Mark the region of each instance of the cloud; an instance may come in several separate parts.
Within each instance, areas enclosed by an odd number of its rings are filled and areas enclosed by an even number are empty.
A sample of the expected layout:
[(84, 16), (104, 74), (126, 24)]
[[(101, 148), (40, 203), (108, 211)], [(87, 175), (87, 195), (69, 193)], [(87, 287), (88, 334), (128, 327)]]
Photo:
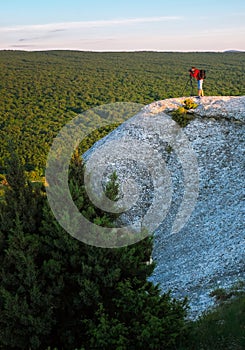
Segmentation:
[(26, 48), (27, 49), (34, 48), (37, 46), (35, 45), (12, 45), (8, 47), (13, 48)]
[(175, 21), (180, 20), (183, 18), (178, 16), (161, 16), (157, 17), (152, 17), (134, 18), (118, 19), (106, 20), (90, 21), (72, 22), (54, 23), (35, 25), (21, 25), (5, 27), (0, 27), (0, 32), (17, 32), (22, 31), (26, 32), (41, 31), (50, 31), (54, 32), (59, 31), (63, 31), (73, 29), (78, 29), (87, 28), (85, 29), (100, 27), (116, 26), (121, 25), (119, 26), (125, 25), (151, 23), (156, 22)]
[(19, 42), (34, 41), (42, 40), (44, 39), (48, 39), (52, 37), (51, 35), (45, 35), (41, 36), (37, 36), (33, 37), (21, 38), (18, 40)]
[(49, 31), (53, 33), (54, 32), (63, 32), (66, 30), (64, 29), (56, 29)]

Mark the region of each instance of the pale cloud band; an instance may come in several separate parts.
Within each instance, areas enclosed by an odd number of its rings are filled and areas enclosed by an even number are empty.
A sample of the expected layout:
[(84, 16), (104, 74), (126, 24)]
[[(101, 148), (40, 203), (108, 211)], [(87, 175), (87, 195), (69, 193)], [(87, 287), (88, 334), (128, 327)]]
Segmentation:
[(73, 29), (86, 28), (106, 27), (111, 26), (136, 24), (140, 24), (157, 22), (172, 21), (181, 20), (183, 17), (175, 16), (160, 16), (158, 17), (150, 17), (136, 18), (118, 19), (108, 20), (88, 21), (72, 22), (54, 23), (35, 25), (21, 25), (4, 27), (0, 27), (0, 32), (17, 32), (24, 31), (24, 32), (31, 31), (29, 32), (38, 31), (57, 31)]

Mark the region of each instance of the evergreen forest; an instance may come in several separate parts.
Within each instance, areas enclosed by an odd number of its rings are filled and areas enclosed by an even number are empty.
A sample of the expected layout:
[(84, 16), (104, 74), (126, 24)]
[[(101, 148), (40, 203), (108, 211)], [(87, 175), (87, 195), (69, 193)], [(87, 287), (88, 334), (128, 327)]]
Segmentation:
[[(5, 173), (5, 161), (9, 156), (9, 148), (15, 143), (19, 155), (25, 164), (25, 168), (33, 178), (43, 175), (48, 151), (53, 139), (57, 134), (60, 128), (79, 113), (100, 105), (117, 102), (133, 102), (145, 105), (158, 100), (196, 93), (196, 85), (193, 81), (194, 90), (188, 83), (189, 77), (188, 69), (193, 65), (206, 70), (206, 79), (204, 85), (204, 91), (206, 95), (245, 95), (244, 73), (245, 61), (245, 53), (186, 53), (136, 52), (112, 53), (106, 52), (98, 53), (92, 52), (58, 51), (36, 52), (8, 51), (0, 51), (0, 125), (1, 139), (0, 162), (0, 175)], [(84, 120), (84, 126), (88, 124), (96, 128), (96, 121)]]

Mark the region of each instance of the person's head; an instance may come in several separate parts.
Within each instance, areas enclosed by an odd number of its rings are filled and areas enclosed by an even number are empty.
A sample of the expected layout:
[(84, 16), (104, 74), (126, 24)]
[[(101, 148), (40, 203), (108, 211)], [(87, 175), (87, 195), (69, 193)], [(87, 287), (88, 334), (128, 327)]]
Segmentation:
[(197, 68), (193, 66), (192, 68), (191, 66), (191, 69), (194, 73), (195, 69)]

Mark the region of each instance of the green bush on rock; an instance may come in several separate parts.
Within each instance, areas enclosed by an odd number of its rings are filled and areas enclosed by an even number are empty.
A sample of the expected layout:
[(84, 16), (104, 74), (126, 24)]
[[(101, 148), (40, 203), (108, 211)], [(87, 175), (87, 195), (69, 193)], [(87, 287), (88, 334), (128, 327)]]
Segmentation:
[(185, 100), (183, 105), (178, 107), (175, 111), (172, 112), (172, 119), (176, 122), (182, 127), (183, 127), (187, 126), (189, 122), (195, 118), (196, 117), (192, 114), (194, 113), (190, 113), (189, 110), (197, 108), (198, 104), (196, 104), (191, 98)]

